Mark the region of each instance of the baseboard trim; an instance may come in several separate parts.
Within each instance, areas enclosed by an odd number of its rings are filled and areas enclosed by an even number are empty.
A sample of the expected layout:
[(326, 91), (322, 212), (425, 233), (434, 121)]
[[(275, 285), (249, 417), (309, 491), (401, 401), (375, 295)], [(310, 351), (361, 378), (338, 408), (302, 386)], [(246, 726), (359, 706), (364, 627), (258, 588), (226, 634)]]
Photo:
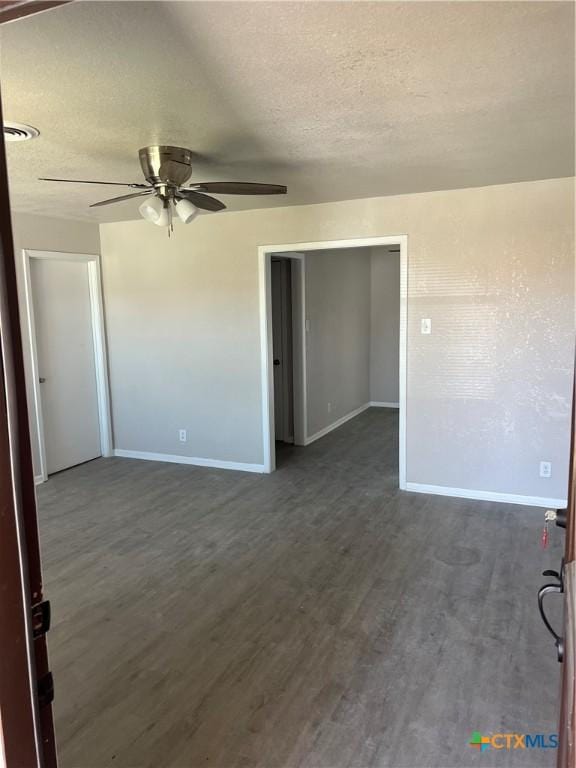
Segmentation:
[(45, 478), (41, 475), (37, 476), (35, 476), (34, 479), (35, 485), (39, 485), (45, 482)]
[(341, 426), (348, 421), (354, 418), (370, 407), (370, 403), (367, 403), (342, 417), (336, 421), (309, 437), (305, 438), (304, 445), (308, 445), (323, 437)]
[(567, 499), (526, 496), (504, 493), (456, 488), (407, 482), (405, 491), (420, 493), (485, 501), (508, 503), (547, 508), (562, 509), (567, 506)]
[(373, 407), (388, 408), (399, 409), (399, 402), (394, 402), (374, 401), (370, 401), (369, 407)]
[(266, 471), (264, 465), (260, 464), (253, 464), (202, 458), (150, 452), (136, 451), (121, 449), (115, 449), (113, 453), (114, 457), (183, 464), (209, 468), (213, 468), (258, 473), (263, 473)]

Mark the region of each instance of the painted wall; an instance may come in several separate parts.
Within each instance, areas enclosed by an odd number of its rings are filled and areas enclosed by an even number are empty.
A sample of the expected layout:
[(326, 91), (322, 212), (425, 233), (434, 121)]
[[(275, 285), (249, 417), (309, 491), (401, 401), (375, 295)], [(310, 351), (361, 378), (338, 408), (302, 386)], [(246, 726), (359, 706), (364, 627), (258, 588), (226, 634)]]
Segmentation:
[(399, 373), (400, 291), (400, 254), (389, 253), (385, 247), (372, 247), (371, 252), (371, 288), (370, 301), (371, 321), (370, 344), (370, 401), (374, 402), (398, 404), (399, 400)]
[(34, 469), (36, 475), (40, 475), (40, 453), (36, 423), (36, 411), (33, 397), (30, 346), (30, 337), (25, 310), (22, 249), (58, 251), (70, 253), (99, 254), (100, 250), (99, 230), (97, 224), (88, 223), (28, 214), (13, 213), (12, 218), (20, 298), (20, 307), (28, 401)]
[(306, 334), (307, 406), (307, 435), (310, 437), (367, 403), (370, 397), (370, 249), (343, 249), (311, 252), (306, 253), (305, 277), (306, 313), (309, 329)]
[[(574, 331), (574, 181), (568, 178), (489, 187), (200, 216), (191, 226), (178, 225), (170, 241), (164, 231), (139, 220), (101, 225), (101, 234), (116, 447), (261, 464), (263, 459), (259, 313), (258, 246), (363, 237), (407, 234), (409, 239), (408, 314), (407, 475), (410, 482), (466, 489), (564, 499), (566, 492)], [(553, 462), (552, 479), (539, 478), (539, 460)], [(420, 335), (420, 318), (432, 318), (433, 335)], [(189, 429), (189, 443), (178, 443), (177, 428)]]

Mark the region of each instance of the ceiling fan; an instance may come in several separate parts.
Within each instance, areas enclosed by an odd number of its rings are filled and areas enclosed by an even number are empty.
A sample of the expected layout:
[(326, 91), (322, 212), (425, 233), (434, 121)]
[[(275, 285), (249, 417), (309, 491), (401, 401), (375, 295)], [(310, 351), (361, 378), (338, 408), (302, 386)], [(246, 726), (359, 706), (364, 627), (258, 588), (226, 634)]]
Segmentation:
[(144, 219), (159, 226), (165, 226), (172, 232), (174, 211), (182, 223), (190, 223), (198, 213), (200, 209), (215, 212), (225, 209), (225, 203), (205, 193), (252, 195), (286, 194), (287, 188), (283, 185), (265, 184), (245, 182), (202, 182), (185, 186), (192, 174), (192, 164), (193, 154), (190, 149), (163, 145), (152, 145), (139, 150), (140, 165), (147, 183), (129, 183), (43, 178), (38, 180), (58, 182), (115, 185), (128, 187), (139, 191), (94, 203), (89, 207), (97, 207), (145, 196), (149, 197), (139, 206), (139, 212)]

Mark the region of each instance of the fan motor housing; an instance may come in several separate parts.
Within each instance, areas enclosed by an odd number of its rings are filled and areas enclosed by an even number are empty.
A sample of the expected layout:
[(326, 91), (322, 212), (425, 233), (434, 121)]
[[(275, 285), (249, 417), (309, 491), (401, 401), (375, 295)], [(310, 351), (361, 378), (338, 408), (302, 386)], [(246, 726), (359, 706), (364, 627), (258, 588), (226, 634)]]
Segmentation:
[(186, 148), (164, 145), (152, 145), (139, 150), (139, 157), (142, 170), (147, 181), (154, 186), (165, 185), (179, 187), (185, 184), (190, 178), (192, 174), (192, 151)]

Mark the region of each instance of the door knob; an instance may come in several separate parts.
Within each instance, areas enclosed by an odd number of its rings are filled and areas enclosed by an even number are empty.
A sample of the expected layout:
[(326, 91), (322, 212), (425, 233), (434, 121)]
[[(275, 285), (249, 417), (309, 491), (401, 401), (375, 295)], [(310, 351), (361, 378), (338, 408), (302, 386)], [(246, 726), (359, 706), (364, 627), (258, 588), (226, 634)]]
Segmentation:
[(549, 570), (544, 571), (542, 575), (556, 579), (556, 583), (545, 584), (538, 592), (538, 606), (541, 617), (546, 627), (554, 639), (557, 652), (558, 661), (562, 663), (564, 655), (564, 640), (553, 628), (544, 610), (544, 599), (547, 594), (563, 594), (564, 590), (563, 575), (563, 568), (564, 564), (563, 561), (560, 572)]
[(44, 383), (46, 382), (46, 378), (42, 377), (39, 377), (39, 383), (43, 384)]
[(274, 366), (279, 366), (280, 364), (280, 360), (275, 358), (273, 362)]

